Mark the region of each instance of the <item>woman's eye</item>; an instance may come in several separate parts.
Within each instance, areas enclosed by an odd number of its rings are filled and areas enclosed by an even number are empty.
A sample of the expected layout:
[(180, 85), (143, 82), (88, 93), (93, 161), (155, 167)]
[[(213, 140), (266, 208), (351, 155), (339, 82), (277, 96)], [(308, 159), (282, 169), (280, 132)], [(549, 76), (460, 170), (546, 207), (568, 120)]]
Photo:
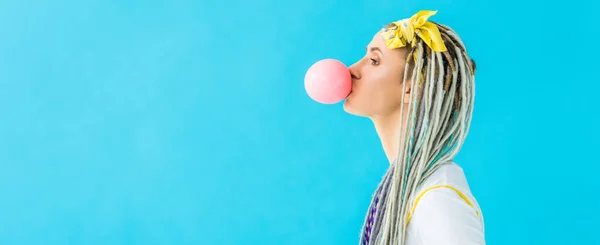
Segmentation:
[(378, 61), (372, 58), (370, 58), (371, 64), (373, 65), (377, 65), (378, 63)]

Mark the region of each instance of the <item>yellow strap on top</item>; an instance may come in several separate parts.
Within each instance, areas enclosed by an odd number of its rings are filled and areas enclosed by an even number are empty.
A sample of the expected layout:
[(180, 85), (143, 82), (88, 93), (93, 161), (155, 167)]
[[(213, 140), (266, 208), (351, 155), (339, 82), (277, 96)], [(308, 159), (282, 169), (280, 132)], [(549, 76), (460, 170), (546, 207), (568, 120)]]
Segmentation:
[(452, 190), (456, 192), (469, 206), (475, 210), (476, 214), (480, 219), (481, 217), (479, 211), (475, 208), (472, 202), (459, 190), (449, 185), (438, 185), (426, 189), (419, 194), (415, 200), (415, 201), (409, 213), (406, 222), (407, 226), (414, 212), (418, 203), (423, 196), (428, 192), (435, 189), (443, 188), (447, 188)]

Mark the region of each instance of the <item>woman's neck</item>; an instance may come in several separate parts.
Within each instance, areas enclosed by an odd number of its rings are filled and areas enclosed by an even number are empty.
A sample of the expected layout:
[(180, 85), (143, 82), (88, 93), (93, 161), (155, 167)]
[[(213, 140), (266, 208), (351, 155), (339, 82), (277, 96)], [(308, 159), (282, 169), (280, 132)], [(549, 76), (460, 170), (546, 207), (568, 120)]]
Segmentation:
[[(379, 140), (381, 141), (381, 145), (390, 164), (393, 164), (398, 156), (398, 150), (402, 147), (399, 145), (405, 141), (400, 141), (400, 137), (405, 137), (402, 135), (405, 131), (400, 129), (401, 118), (405, 119), (408, 113), (405, 105), (403, 117), (400, 117), (400, 108), (384, 116), (379, 116), (371, 118), (371, 120), (375, 126), (375, 130), (379, 136)], [(406, 127), (406, 125), (402, 125), (402, 127)]]
[(398, 151), (400, 148), (400, 139), (401, 133), (400, 126), (401, 120), (400, 113), (400, 109), (399, 109), (387, 115), (371, 118), (381, 142), (384, 151), (391, 165), (398, 155)]

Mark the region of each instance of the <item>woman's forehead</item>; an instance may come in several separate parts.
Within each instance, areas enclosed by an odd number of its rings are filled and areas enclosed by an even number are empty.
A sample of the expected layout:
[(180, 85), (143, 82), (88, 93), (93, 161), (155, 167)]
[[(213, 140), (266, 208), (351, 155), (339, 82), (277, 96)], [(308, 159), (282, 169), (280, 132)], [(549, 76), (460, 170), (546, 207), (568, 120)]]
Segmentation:
[(407, 51), (406, 48), (401, 48), (389, 49), (386, 44), (381, 31), (378, 31), (373, 37), (371, 41), (366, 48), (368, 53), (375, 52), (380, 52), (382, 56), (381, 58), (388, 60), (390, 59), (394, 62), (405, 62), (405, 56)]
[(373, 37), (370, 43), (369, 44), (369, 48), (374, 47), (376, 47), (382, 50), (382, 52), (385, 47), (385, 43), (382, 36), (381, 35), (381, 31), (378, 31)]

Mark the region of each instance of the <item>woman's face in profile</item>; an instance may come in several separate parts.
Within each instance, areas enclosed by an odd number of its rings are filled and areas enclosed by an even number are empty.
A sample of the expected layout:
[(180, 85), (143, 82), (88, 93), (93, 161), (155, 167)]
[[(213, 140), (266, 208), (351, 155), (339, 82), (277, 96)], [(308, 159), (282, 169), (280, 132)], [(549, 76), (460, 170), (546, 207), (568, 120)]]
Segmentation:
[[(387, 48), (384, 41), (379, 32), (374, 35), (372, 40), (367, 46), (365, 56), (360, 59), (348, 68), (352, 76), (352, 91), (347, 98), (344, 104), (344, 110), (349, 113), (360, 116), (371, 117), (383, 116), (392, 112), (400, 108), (402, 101), (402, 94), (409, 91), (410, 82), (408, 82), (404, 92), (402, 84), (406, 62), (407, 48), (391, 49)], [(408, 96), (405, 96), (405, 101), (408, 101)]]

